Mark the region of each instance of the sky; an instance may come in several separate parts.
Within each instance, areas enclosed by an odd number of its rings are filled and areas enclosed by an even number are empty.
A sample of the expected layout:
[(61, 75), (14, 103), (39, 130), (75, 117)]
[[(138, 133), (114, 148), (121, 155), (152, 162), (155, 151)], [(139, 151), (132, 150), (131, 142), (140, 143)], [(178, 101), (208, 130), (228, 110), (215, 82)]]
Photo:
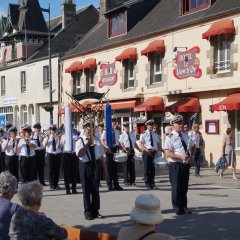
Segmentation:
[[(61, 3), (65, 2), (63, 1), (65, 0), (39, 0), (40, 6), (43, 8), (47, 8), (49, 3), (50, 3), (51, 9), (51, 18), (54, 17), (59, 16), (61, 13)], [(19, 1), (17, 0), (0, 0), (0, 16), (2, 15), (6, 16), (7, 11), (9, 3), (16, 3)], [(99, 5), (99, 1), (101, 0), (76, 0), (74, 1), (78, 8), (91, 4), (92, 4), (96, 7), (100, 6)]]

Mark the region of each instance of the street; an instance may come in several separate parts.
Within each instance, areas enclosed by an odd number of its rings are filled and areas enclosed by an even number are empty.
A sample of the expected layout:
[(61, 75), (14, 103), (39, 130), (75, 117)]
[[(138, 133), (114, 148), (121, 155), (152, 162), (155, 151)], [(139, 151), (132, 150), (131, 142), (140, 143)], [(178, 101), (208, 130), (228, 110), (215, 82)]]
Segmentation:
[[(170, 196), (170, 187), (168, 179), (168, 169), (162, 169), (157, 171), (156, 184), (160, 190), (147, 190), (144, 188), (143, 181), (141, 176), (137, 178), (137, 186), (131, 187), (125, 187), (123, 192), (116, 191), (108, 192), (105, 182), (102, 181), (102, 187), (100, 188), (101, 200), (101, 214), (107, 218), (88, 221), (84, 219), (83, 211), (82, 192), (80, 188), (77, 190), (81, 193), (77, 195), (65, 195), (65, 190), (57, 191), (50, 191), (48, 187), (44, 187), (44, 196), (41, 210), (59, 224), (63, 224), (93, 231), (110, 233), (116, 235), (121, 227), (131, 224), (129, 220), (129, 214), (133, 206), (136, 196), (143, 193), (150, 193), (155, 195), (160, 198), (162, 211), (165, 220), (157, 228), (158, 232), (168, 233), (173, 235), (179, 240), (188, 239), (201, 240), (205, 239), (218, 240), (235, 240), (239, 239), (240, 213), (240, 207), (239, 203), (240, 195), (240, 182), (232, 180), (230, 169), (222, 179), (216, 174), (212, 168), (204, 168), (201, 172), (201, 177), (195, 177), (193, 173), (195, 169), (191, 169), (190, 183), (188, 195), (188, 207), (194, 213), (190, 215), (176, 216), (172, 210)], [(141, 171), (141, 164), (137, 170)], [(16, 195), (13, 201), (17, 201)], [(63, 181), (60, 186), (63, 186)]]

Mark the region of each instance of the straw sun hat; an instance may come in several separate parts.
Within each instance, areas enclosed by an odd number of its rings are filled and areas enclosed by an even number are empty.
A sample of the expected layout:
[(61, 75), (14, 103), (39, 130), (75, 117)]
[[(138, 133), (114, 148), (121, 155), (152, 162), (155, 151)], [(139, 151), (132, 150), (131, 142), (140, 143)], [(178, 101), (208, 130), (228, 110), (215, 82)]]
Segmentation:
[(137, 197), (135, 201), (135, 206), (131, 212), (130, 215), (131, 219), (135, 222), (136, 222), (149, 225), (153, 225), (161, 223), (163, 221), (163, 217), (161, 213), (160, 206), (160, 200), (156, 197), (150, 194), (142, 194)]

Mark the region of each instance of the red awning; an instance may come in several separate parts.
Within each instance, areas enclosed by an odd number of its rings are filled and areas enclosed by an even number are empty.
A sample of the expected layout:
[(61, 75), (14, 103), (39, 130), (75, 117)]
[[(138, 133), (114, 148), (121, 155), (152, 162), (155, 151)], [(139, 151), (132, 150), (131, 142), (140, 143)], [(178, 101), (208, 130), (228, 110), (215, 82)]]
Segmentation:
[(134, 108), (134, 112), (140, 112), (155, 111), (162, 112), (164, 110), (164, 106), (162, 97), (156, 96), (154, 97), (152, 97), (146, 100), (143, 104), (139, 105)]
[(82, 63), (83, 62), (77, 61), (75, 62), (73, 62), (69, 67), (65, 69), (65, 73), (70, 73), (78, 70), (81, 69)]
[[(110, 104), (112, 109), (123, 109), (134, 108), (136, 105), (136, 100), (118, 100), (120, 101), (110, 102), (108, 103)], [(93, 104), (92, 107), (96, 110), (103, 110), (105, 107), (106, 103), (102, 104), (99, 104), (97, 107), (96, 104)]]
[(236, 93), (228, 96), (227, 98), (220, 102), (221, 103), (211, 105), (211, 110), (214, 111), (227, 111), (240, 110), (240, 93)]
[[(83, 111), (84, 110), (80, 109), (81, 107), (76, 104), (75, 105), (72, 103), (69, 104), (69, 105), (71, 109), (71, 112), (74, 113), (78, 113)], [(58, 114), (65, 114), (65, 108), (61, 108), (60, 110), (59, 108)]]
[(200, 107), (199, 99), (194, 97), (186, 97), (179, 100), (179, 101), (169, 106), (165, 107), (165, 112), (196, 112), (200, 113), (201, 111), (201, 105)]
[(97, 68), (96, 59), (94, 58), (90, 58), (86, 60), (85, 60), (81, 67), (81, 69), (96, 69)]
[(136, 60), (137, 58), (137, 49), (135, 48), (127, 48), (129, 49), (125, 49), (120, 55), (115, 58), (116, 61), (122, 61), (128, 59), (132, 59)]
[(235, 34), (235, 30), (234, 21), (231, 19), (227, 19), (223, 20), (213, 23), (207, 32), (203, 33), (202, 36), (203, 39), (208, 39), (213, 36), (224, 34)]
[(164, 40), (156, 40), (154, 41), (153, 41), (150, 43), (149, 44), (145, 49), (141, 51), (141, 55), (148, 55), (149, 53), (156, 52), (164, 52), (165, 50)]

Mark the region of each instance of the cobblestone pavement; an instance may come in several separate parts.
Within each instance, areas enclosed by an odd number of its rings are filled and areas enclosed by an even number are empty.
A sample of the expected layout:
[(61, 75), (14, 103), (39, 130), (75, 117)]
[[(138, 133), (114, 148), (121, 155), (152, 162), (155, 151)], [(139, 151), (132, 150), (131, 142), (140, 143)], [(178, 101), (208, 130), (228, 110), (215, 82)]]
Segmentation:
[[(156, 183), (160, 190), (146, 190), (141, 176), (142, 166), (138, 166), (137, 170), (138, 172), (137, 185), (133, 187), (125, 187), (123, 192), (114, 191), (108, 193), (106, 185), (103, 181), (100, 189), (101, 199), (101, 213), (107, 218), (88, 221), (84, 220), (83, 209), (82, 192), (80, 188), (77, 190), (81, 193), (77, 195), (65, 195), (65, 190), (55, 191), (50, 191), (48, 186), (44, 188), (44, 196), (42, 210), (50, 217), (59, 224), (64, 224), (96, 231), (117, 234), (121, 227), (131, 224), (129, 220), (129, 213), (133, 207), (136, 196), (142, 193), (151, 193), (160, 198), (162, 212), (166, 220), (157, 227), (158, 231), (166, 233), (173, 234), (179, 240), (186, 239), (203, 240), (207, 239), (216, 240), (236, 240), (240, 239), (240, 181), (232, 181), (230, 169), (222, 179), (216, 174), (212, 168), (203, 168), (201, 172), (201, 177), (195, 177), (193, 173), (194, 169), (191, 170), (189, 191), (188, 194), (188, 205), (194, 214), (181, 216), (176, 216), (172, 210), (170, 196), (170, 186), (168, 178), (168, 169), (157, 170)], [(14, 200), (16, 203), (17, 199), (15, 196)]]

